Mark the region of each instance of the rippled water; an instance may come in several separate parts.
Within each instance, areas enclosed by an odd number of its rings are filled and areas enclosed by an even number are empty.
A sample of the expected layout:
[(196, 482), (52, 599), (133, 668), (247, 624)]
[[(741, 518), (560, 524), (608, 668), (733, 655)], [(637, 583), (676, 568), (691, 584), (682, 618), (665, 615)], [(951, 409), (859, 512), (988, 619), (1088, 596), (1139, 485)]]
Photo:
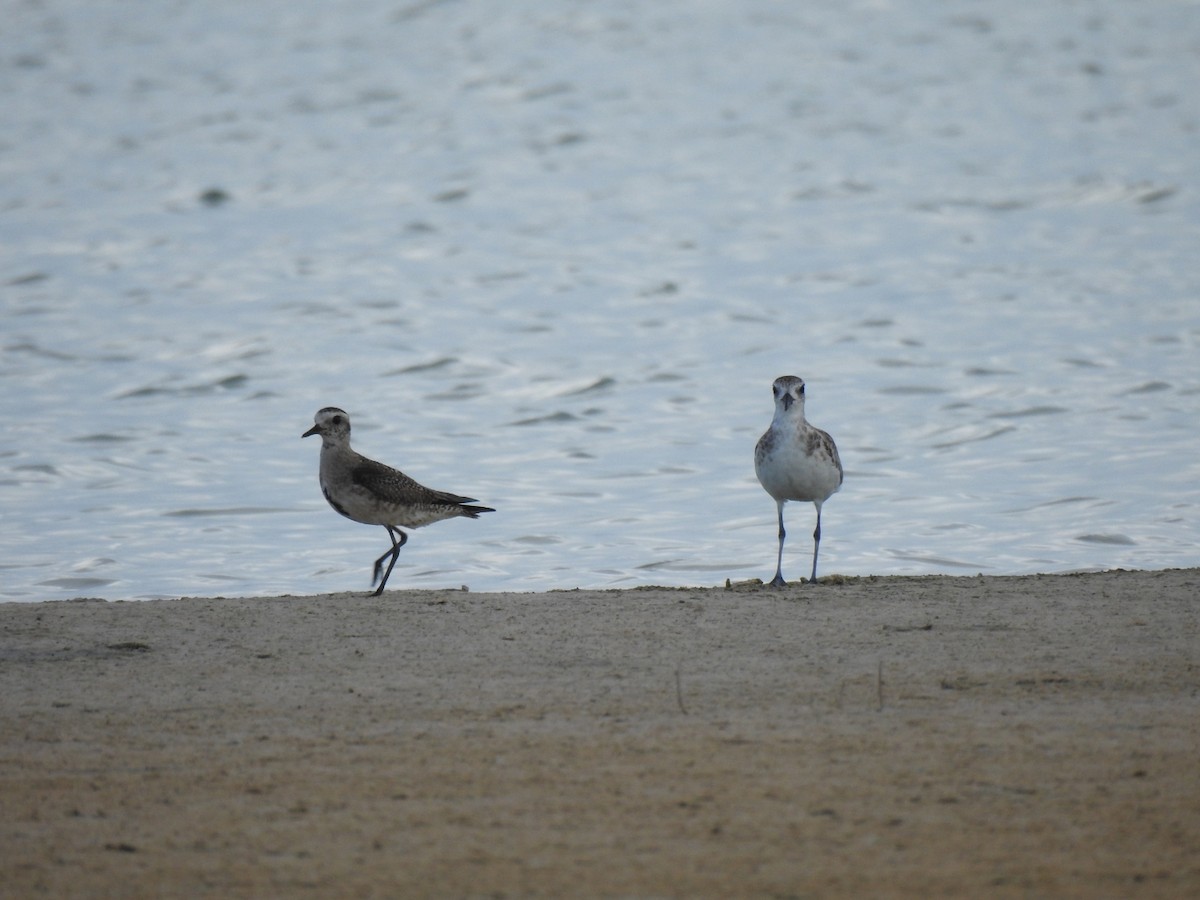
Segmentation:
[[(11, 9), (0, 69), (6, 126), (0, 138), (0, 467), (0, 598), (16, 600), (365, 590), (386, 534), (336, 517), (318, 493), (316, 442), (299, 440), (317, 407), (334, 404), (351, 411), (357, 448), (435, 487), (476, 496), (499, 512), (416, 531), (390, 580), (393, 588), (470, 585), (474, 590), (713, 583), (772, 574), (775, 507), (753, 478), (752, 445), (771, 419), (771, 379), (795, 373), (809, 381), (808, 416), (838, 439), (847, 484), (824, 508), (823, 573), (1030, 572), (1197, 565), (1200, 533), (1198, 173), (1200, 6), (1173, 2), (953, 6), (932, 2), (834, 4), (530, 2), (151, 4), (137, 8), (50, 0)], [(787, 573), (799, 579), (811, 549), (812, 505), (790, 504)]]

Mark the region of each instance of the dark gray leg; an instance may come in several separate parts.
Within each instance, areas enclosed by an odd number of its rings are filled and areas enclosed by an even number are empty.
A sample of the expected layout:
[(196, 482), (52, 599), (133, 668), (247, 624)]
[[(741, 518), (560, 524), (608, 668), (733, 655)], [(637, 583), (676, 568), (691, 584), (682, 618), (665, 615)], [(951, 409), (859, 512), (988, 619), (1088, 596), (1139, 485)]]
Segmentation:
[[(384, 526), (387, 531), (392, 542), (393, 547), (376, 560), (374, 564), (372, 584), (379, 579), (379, 574), (384, 560), (390, 556), (391, 560), (378, 586), (373, 595), (378, 596), (382, 593), (398, 557), (400, 549), (407, 541), (407, 534), (390, 526)], [(397, 534), (400, 539), (397, 541)]]
[(821, 534), (821, 505), (816, 503), (817, 515), (816, 527), (813, 534), (814, 542), (814, 548), (812, 570), (809, 583), (816, 584), (817, 559)]
[(782, 587), (787, 585), (782, 575), (782, 557), (786, 535), (784, 524), (783, 511), (785, 501), (777, 501), (778, 523), (778, 546), (777, 569), (773, 579), (769, 584), (774, 587)]

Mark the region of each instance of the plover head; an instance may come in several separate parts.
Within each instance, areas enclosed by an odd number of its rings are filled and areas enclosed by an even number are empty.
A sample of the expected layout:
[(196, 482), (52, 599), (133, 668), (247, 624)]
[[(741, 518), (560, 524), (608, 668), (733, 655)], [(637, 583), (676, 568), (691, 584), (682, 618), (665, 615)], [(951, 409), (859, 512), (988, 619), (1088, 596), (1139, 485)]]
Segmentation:
[(788, 375), (779, 377), (775, 380), (772, 387), (777, 409), (787, 412), (797, 403), (801, 412), (804, 408), (805, 392), (805, 383), (800, 377)]
[(342, 409), (334, 407), (325, 407), (318, 411), (314, 417), (315, 425), (301, 436), (306, 437), (316, 434), (321, 434), (325, 440), (348, 440), (350, 433), (350, 422), (348, 414)]

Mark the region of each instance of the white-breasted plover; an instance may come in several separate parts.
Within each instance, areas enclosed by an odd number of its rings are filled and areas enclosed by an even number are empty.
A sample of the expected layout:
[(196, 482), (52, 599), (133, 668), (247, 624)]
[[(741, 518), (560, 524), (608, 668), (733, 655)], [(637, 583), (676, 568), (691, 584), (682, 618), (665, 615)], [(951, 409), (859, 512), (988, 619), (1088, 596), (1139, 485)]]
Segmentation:
[(755, 452), (755, 472), (761, 484), (777, 503), (779, 540), (777, 569), (771, 585), (778, 587), (786, 584), (782, 575), (782, 558), (785, 536), (783, 506), (789, 500), (813, 502), (817, 511), (812, 568), (810, 583), (815, 583), (821, 528), (821, 513), (823, 502), (839, 489), (843, 480), (843, 470), (835, 442), (829, 434), (811, 425), (805, 418), (805, 382), (797, 376), (781, 376), (773, 382), (775, 411), (771, 426), (758, 441)]
[[(379, 581), (375, 596), (382, 593), (408, 535), (399, 528), (416, 528), (454, 517), (477, 518), (480, 513), (496, 511), (488, 507), (472, 505), (476, 499), (427, 488), (398, 470), (360, 455), (350, 445), (351, 426), (348, 414), (340, 408), (326, 406), (314, 415), (315, 425), (301, 436), (319, 434), (322, 438), (319, 472), (320, 485), (325, 498), (336, 512), (359, 523), (384, 526), (392, 542), (392, 547), (374, 562), (372, 584)], [(392, 558), (380, 580), (380, 570), (387, 557)]]

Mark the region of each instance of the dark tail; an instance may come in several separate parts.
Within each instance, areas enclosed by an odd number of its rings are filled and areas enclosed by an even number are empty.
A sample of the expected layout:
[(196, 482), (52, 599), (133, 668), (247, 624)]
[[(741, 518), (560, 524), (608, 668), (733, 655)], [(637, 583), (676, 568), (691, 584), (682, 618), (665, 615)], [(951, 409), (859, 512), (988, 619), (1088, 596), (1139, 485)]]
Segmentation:
[(489, 512), (494, 512), (496, 509), (482, 506), (467, 505), (463, 504), (458, 507), (462, 515), (471, 518), (478, 518), (479, 514)]

